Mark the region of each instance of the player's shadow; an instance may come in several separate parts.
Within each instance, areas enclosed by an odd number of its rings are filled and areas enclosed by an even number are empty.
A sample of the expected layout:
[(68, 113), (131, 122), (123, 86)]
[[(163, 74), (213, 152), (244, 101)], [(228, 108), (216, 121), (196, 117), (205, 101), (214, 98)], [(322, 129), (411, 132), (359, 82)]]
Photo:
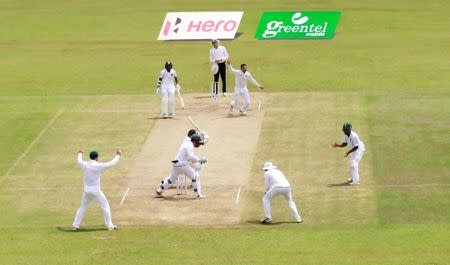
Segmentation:
[(234, 118), (245, 118), (249, 116), (247, 115), (243, 115), (237, 114), (229, 113), (224, 117), (227, 118), (231, 118), (229, 119)]
[(73, 231), (71, 227), (65, 227), (57, 226), (56, 229), (63, 232), (90, 232), (103, 231), (107, 231), (109, 230), (105, 227), (93, 227), (81, 228), (77, 230)]
[(350, 185), (346, 182), (340, 182), (342, 183), (338, 183), (328, 184), (327, 187), (349, 187)]
[(192, 197), (188, 197), (180, 195), (175, 195), (173, 196), (156, 197), (153, 199), (159, 199), (161, 201), (182, 201), (192, 200), (196, 199)]
[(298, 224), (297, 222), (293, 221), (280, 221), (274, 222), (272, 221), (271, 223), (267, 224), (261, 224), (260, 221), (256, 220), (247, 220), (246, 223), (250, 224), (254, 224), (266, 226), (278, 225), (289, 224)]

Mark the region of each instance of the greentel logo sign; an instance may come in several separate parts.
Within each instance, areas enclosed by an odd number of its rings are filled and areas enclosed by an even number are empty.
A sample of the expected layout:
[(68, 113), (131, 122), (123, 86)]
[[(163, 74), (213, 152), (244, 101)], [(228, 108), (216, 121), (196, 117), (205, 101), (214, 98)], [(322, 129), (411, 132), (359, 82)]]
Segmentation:
[(256, 39), (328, 39), (333, 37), (340, 17), (340, 12), (312, 11), (307, 11), (303, 12), (264, 12), (260, 20), (255, 36)]

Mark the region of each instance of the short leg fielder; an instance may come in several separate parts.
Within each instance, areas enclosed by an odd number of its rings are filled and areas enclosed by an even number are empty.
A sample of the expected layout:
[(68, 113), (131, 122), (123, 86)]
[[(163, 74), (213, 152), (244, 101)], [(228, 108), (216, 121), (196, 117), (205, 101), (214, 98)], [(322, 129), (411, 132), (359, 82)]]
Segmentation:
[(298, 222), (302, 220), (302, 219), (297, 210), (296, 204), (295, 203), (292, 198), (291, 192), (291, 188), (289, 187), (271, 187), (266, 193), (263, 197), (263, 203), (265, 215), (266, 220), (267, 219), (272, 219), (271, 212), (271, 200), (275, 197), (279, 195), (283, 195), (287, 201), (292, 215), (294, 219)]

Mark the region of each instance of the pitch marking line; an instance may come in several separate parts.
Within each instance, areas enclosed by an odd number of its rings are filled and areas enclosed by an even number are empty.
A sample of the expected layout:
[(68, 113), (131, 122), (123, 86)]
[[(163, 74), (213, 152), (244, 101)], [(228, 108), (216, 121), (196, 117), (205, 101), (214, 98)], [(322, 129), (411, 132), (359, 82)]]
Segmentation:
[(236, 198), (235, 203), (238, 204), (239, 202), (240, 195), (241, 191), (241, 187), (239, 187)]
[(121, 201), (120, 206), (122, 206), (128, 193), (130, 189), (130, 187), (128, 187), (123, 196)]
[(3, 179), (4, 179), (10, 175), (10, 174), (16, 167), (21, 161), (29, 152), (32, 148), (41, 138), (46, 132), (63, 113), (65, 109), (61, 108), (52, 118), (46, 125), (39, 133), (35, 138), (27, 147), (23, 153), (19, 156), (3, 177)]

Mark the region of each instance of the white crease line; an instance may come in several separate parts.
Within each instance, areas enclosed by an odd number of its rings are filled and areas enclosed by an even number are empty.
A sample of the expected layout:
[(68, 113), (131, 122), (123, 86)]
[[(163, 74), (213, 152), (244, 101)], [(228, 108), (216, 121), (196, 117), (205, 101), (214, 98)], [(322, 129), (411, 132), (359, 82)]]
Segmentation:
[(235, 203), (238, 204), (241, 190), (241, 187), (239, 187), (237, 194)]
[(29, 152), (32, 148), (40, 139), (53, 124), (57, 119), (59, 117), (60, 117), (64, 110), (62, 107), (51, 119), (46, 125), (39, 133), (34, 140), (30, 143), (22, 154), (18, 157), (14, 163), (5, 174), (1, 180), (3, 180), (10, 175), (10, 174), (23, 159)]
[(128, 193), (130, 189), (130, 187), (128, 187), (123, 196), (120, 204), (122, 206)]

